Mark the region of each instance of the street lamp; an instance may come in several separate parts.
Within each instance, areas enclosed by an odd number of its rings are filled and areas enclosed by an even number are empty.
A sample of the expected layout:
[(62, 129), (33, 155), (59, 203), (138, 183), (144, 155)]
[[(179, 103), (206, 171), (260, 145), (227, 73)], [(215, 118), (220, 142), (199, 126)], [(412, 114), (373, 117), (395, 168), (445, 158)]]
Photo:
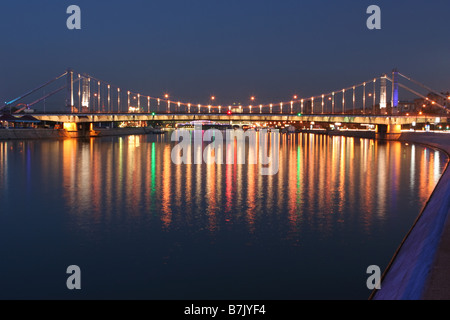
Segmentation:
[(170, 95), (166, 93), (164, 96), (165, 99), (167, 99), (167, 113), (170, 113), (170, 100), (168, 100), (169, 96)]

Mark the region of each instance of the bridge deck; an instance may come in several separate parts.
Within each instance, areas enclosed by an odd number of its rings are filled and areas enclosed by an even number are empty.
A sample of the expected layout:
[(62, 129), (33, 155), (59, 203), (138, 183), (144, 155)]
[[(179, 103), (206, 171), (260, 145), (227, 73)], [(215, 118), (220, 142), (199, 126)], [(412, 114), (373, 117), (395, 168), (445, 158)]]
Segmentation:
[(176, 114), (122, 113), (113, 114), (109, 113), (97, 113), (95, 114), (33, 114), (34, 117), (42, 121), (63, 122), (73, 122), (78, 123), (85, 122), (89, 123), (102, 122), (142, 121), (149, 121), (153, 120), (160, 121), (179, 121), (179, 122), (199, 120), (222, 121), (247, 121), (252, 122), (265, 121), (297, 121), (334, 123), (338, 122), (343, 123), (368, 124), (379, 125), (409, 125), (413, 123), (432, 123), (447, 122), (447, 117), (417, 116), (367, 115), (354, 115), (346, 114), (340, 115), (318, 114), (305, 115), (289, 114), (241, 114), (230, 114), (204, 113)]

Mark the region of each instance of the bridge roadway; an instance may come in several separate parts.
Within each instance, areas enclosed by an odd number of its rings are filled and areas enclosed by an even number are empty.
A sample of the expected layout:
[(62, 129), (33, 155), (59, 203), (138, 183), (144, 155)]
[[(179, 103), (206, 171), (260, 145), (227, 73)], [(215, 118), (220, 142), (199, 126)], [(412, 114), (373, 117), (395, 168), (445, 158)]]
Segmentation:
[(240, 113), (229, 114), (207, 113), (180, 113), (176, 114), (160, 113), (156, 114), (152, 113), (105, 113), (51, 114), (49, 113), (43, 114), (32, 114), (36, 118), (42, 121), (48, 121), (62, 123), (87, 123), (110, 122), (135, 121), (167, 121), (186, 122), (198, 120), (221, 121), (231, 121), (235, 122), (242, 121), (254, 122), (279, 121), (297, 121), (333, 123), (347, 123), (360, 124), (383, 125), (391, 126), (396, 125), (405, 125), (430, 123), (447, 122), (447, 117), (425, 116), (408, 116), (380, 115), (326, 114), (306, 114), (302, 115), (294, 114), (280, 114)]

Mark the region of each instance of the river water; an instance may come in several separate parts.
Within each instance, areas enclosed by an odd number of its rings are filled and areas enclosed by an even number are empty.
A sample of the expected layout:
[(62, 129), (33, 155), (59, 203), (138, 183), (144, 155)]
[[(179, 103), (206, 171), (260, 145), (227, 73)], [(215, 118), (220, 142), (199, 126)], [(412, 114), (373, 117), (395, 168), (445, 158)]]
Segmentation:
[[(401, 142), (385, 142), (366, 139), (307, 134), (280, 135), (279, 170), (276, 175), (261, 175), (259, 164), (174, 164), (170, 156), (175, 144), (167, 134), (94, 138), (89, 140), (33, 141), (0, 141), (0, 299), (253, 299), (277, 300), (312, 299), (367, 299), (371, 292), (366, 285), (368, 265), (377, 265), (383, 270), (422, 209), (439, 179), (447, 160), (444, 153), (418, 145)], [(80, 267), (81, 290), (69, 290), (66, 285), (70, 264)]]

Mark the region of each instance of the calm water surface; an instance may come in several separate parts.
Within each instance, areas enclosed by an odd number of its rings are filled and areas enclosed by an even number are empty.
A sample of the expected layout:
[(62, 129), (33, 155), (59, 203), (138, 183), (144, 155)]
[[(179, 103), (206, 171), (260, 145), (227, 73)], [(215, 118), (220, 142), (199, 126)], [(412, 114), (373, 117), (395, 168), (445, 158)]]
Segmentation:
[[(447, 160), (445, 154), (418, 145), (365, 139), (302, 134), (281, 137), (279, 154), (280, 164), (278, 175), (261, 176), (258, 165), (218, 164), (176, 165), (171, 162), (171, 151), (174, 145), (167, 134), (104, 138), (85, 140), (0, 142), (0, 299), (11, 299), (240, 299), (367, 299), (370, 293), (366, 286), (366, 268), (374, 263), (383, 270), (424, 205), (439, 179)], [(70, 292), (66, 287), (66, 267), (77, 264), (81, 269), (82, 290)]]

